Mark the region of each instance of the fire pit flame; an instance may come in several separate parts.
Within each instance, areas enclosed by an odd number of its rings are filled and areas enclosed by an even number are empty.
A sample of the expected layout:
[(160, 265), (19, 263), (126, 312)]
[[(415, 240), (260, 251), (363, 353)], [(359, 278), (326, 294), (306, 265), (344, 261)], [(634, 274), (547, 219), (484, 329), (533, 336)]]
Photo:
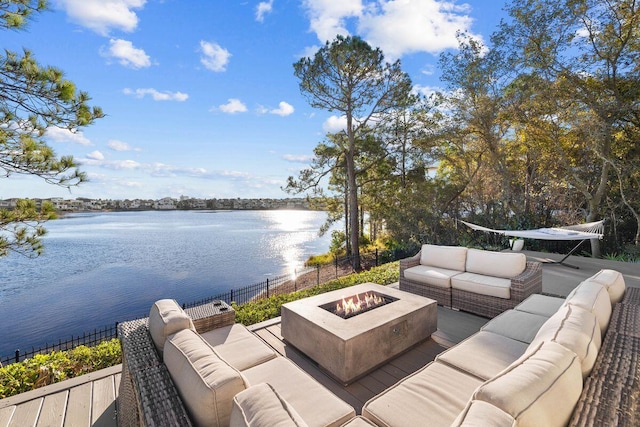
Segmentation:
[(321, 306), (325, 309), (345, 319), (349, 318), (370, 310), (389, 303), (395, 301), (396, 299), (373, 291), (355, 295), (348, 297), (344, 297), (340, 300)]

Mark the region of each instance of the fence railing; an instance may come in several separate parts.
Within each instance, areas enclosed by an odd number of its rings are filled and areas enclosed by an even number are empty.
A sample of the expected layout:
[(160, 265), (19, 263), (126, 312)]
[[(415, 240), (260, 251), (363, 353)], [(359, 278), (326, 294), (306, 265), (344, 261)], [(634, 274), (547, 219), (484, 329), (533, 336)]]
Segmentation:
[[(340, 276), (341, 267), (350, 264), (352, 257), (335, 258), (331, 264), (319, 265), (308, 267), (296, 273), (295, 277), (288, 275), (277, 276), (255, 284), (240, 288), (232, 289), (227, 292), (192, 302), (181, 304), (184, 309), (208, 303), (215, 300), (222, 300), (229, 303), (243, 304), (254, 299), (267, 298), (273, 295), (299, 290), (298, 279), (304, 275), (313, 275), (312, 280), (306, 280), (304, 287), (316, 285)], [(32, 347), (28, 351), (16, 350), (14, 354), (0, 357), (0, 366), (19, 362), (34, 355), (49, 353), (53, 351), (63, 351), (70, 350), (81, 345), (92, 346), (117, 337), (117, 331), (118, 321), (112, 325), (76, 336), (64, 340), (60, 339), (52, 344), (47, 343), (39, 347)], [(382, 256), (377, 251), (361, 254), (362, 267), (369, 268), (404, 257), (407, 254), (395, 252), (386, 253)], [(288, 282), (292, 282), (290, 286), (281, 286)]]

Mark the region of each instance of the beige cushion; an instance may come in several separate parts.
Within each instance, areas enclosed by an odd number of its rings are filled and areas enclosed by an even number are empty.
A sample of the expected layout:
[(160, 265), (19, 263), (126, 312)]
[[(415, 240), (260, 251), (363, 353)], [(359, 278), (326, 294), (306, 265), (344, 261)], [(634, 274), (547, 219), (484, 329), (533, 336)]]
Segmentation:
[(496, 297), (500, 298), (509, 299), (510, 295), (511, 280), (504, 278), (483, 275), (474, 273), (466, 272), (467, 273), (462, 273), (451, 278), (451, 286), (452, 288), (466, 291), (478, 294)]
[(255, 366), (246, 370), (242, 373), (250, 385), (265, 383), (270, 384), (277, 393), (293, 407), (302, 419), (310, 425), (327, 426), (340, 426), (355, 416), (355, 410), (332, 393), (288, 359), (281, 357), (277, 357), (266, 362)]
[(233, 404), (230, 419), (230, 427), (270, 427), (274, 426), (285, 427), (306, 427), (307, 425), (300, 417), (294, 409), (268, 384), (263, 383), (252, 386), (236, 395), (233, 399)]
[(482, 384), (482, 380), (439, 361), (434, 361), (425, 367), (377, 395), (366, 403), (362, 410), (362, 415), (371, 420), (379, 426), (449, 426), (464, 408), (476, 388)]
[(469, 249), (467, 253), (466, 266), (466, 271), (468, 272), (504, 278), (511, 278), (519, 275), (526, 269), (526, 256), (521, 253), (496, 252), (474, 249)]
[(561, 298), (537, 294), (533, 294), (519, 304), (514, 308), (515, 310), (522, 311), (546, 317), (550, 317), (556, 313), (561, 306), (565, 303), (565, 299)]
[(423, 265), (438, 267), (450, 270), (454, 270), (460, 272), (465, 270), (467, 247), (451, 246), (441, 246), (424, 244), (421, 249), (421, 255), (420, 264)]
[(451, 288), (451, 277), (461, 273), (460, 271), (450, 270), (432, 266), (418, 265), (404, 270), (404, 276), (410, 280), (435, 286), (445, 288)]
[(365, 418), (361, 416), (357, 416), (342, 426), (343, 427), (377, 427), (375, 424)]
[(599, 324), (595, 316), (591, 313), (579, 307), (569, 305), (563, 307), (543, 325), (529, 347), (531, 348), (535, 347), (544, 341), (553, 341), (562, 345), (575, 353), (580, 358), (582, 368), (583, 378), (589, 375), (595, 363), (596, 358), (601, 345), (601, 337)]
[(609, 269), (603, 269), (587, 280), (597, 282), (606, 288), (609, 294), (612, 305), (621, 301), (624, 295), (626, 287), (623, 275), (617, 271)]
[(594, 314), (599, 322), (603, 337), (608, 327), (612, 310), (608, 291), (596, 282), (588, 281), (584, 281), (577, 286), (566, 298), (565, 304), (577, 306), (586, 310)]
[(481, 330), (498, 334), (527, 344), (531, 343), (540, 328), (548, 319), (547, 317), (515, 310), (507, 310), (494, 318), (484, 325)]
[(214, 348), (216, 352), (232, 366), (236, 369), (241, 371), (276, 357), (277, 353), (254, 334), (249, 331), (243, 324), (234, 324), (232, 325), (219, 328), (201, 334), (202, 338)]
[(524, 354), (527, 349), (527, 344), (496, 334), (490, 332), (480, 331), (460, 343), (437, 356), (436, 360), (445, 363), (476, 376), (484, 380), (490, 379), (499, 373)]
[(151, 307), (148, 322), (149, 331), (155, 346), (160, 356), (162, 357), (164, 345), (167, 337), (183, 329), (190, 329), (195, 330), (192, 320), (183, 310), (175, 300), (171, 299), (163, 299), (155, 302)]
[(246, 388), (244, 379), (240, 373), (217, 355), (211, 347), (195, 332), (188, 329), (184, 329), (169, 337), (164, 345), (164, 362), (183, 402), (192, 420), (199, 426), (227, 426), (229, 423), (233, 397)]
[(500, 374), (483, 384), (474, 394), (474, 399), (488, 402), (509, 414), (515, 419), (518, 426), (543, 426), (547, 427), (566, 426), (582, 391), (582, 376), (579, 358), (573, 352), (554, 342), (545, 342), (530, 351)]
[(515, 419), (510, 415), (493, 405), (483, 401), (472, 400), (452, 425), (452, 427), (516, 427)]

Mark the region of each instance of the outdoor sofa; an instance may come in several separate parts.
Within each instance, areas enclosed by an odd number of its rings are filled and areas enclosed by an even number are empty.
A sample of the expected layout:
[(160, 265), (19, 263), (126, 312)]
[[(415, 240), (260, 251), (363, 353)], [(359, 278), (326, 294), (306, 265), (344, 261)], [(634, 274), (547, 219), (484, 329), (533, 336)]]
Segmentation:
[(201, 312), (183, 311), (171, 300), (159, 301), (152, 307), (149, 318), (121, 324), (119, 331), (123, 349), (123, 373), (118, 401), (119, 426), (166, 426), (221, 425), (260, 427), (286, 425), (400, 426), (415, 425), (445, 426), (486, 425), (496, 426), (633, 425), (640, 411), (638, 373), (640, 289), (625, 292), (624, 277), (614, 270), (603, 270), (576, 286), (566, 299), (535, 294), (514, 308), (489, 321), (479, 332), (442, 353), (431, 363), (374, 397), (364, 405), (361, 416), (355, 417), (354, 410), (286, 359), (277, 355), (257, 337), (240, 325), (233, 325), (233, 311), (224, 304), (200, 308)]
[(523, 253), (486, 251), (457, 246), (442, 246), (425, 244), (415, 256), (401, 260), (399, 286), (401, 290), (424, 296), (435, 300), (441, 305), (491, 318), (515, 306), (531, 295), (542, 292), (542, 263), (528, 261)]

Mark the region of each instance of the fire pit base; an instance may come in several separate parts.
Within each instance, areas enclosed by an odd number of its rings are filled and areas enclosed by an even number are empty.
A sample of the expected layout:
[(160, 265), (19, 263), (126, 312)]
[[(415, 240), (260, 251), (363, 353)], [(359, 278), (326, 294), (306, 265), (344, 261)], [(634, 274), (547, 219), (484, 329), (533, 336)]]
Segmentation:
[[(437, 328), (437, 303), (433, 300), (391, 288), (371, 283), (367, 283), (284, 304), (282, 308), (281, 329), (283, 338), (315, 361), (323, 368), (344, 384), (350, 383), (418, 343), (430, 337)], [(320, 307), (342, 298), (373, 291), (397, 300), (347, 319), (344, 319)]]

